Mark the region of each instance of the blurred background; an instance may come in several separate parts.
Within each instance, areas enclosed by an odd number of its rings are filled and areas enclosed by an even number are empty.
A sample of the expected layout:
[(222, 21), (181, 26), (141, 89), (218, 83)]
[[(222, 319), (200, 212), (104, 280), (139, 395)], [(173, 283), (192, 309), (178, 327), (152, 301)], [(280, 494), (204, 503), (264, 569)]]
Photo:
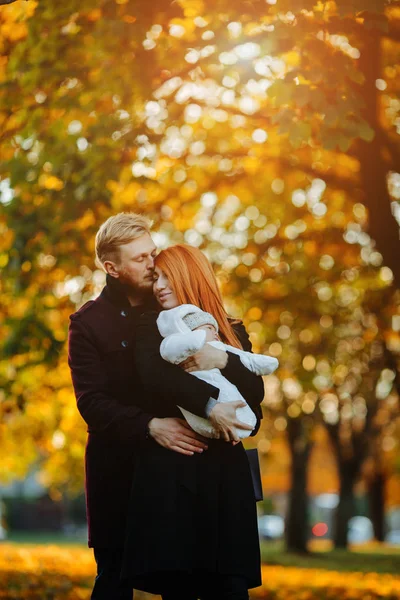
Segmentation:
[(77, 412), (66, 357), (68, 315), (101, 291), (105, 275), (94, 266), (94, 236), (101, 222), (118, 211), (138, 211), (154, 219), (154, 239), (159, 249), (181, 241), (201, 248), (212, 261), (230, 314), (245, 321), (255, 351), (278, 357), (281, 368), (266, 379), (262, 431), (247, 445), (259, 448), (265, 499), (257, 508), (265, 562), (300, 565), (298, 560), (283, 557), (325, 550), (337, 557), (357, 543), (376, 552), (365, 569), (374, 571), (382, 558), (385, 572), (399, 572), (400, 524), (400, 291), (400, 2), (396, 0), (180, 0), (152, 3), (142, 0), (1, 1), (0, 6), (0, 411), (0, 469), (1, 540), (18, 544), (48, 542), (84, 544), (86, 533), (82, 467), (87, 428)]

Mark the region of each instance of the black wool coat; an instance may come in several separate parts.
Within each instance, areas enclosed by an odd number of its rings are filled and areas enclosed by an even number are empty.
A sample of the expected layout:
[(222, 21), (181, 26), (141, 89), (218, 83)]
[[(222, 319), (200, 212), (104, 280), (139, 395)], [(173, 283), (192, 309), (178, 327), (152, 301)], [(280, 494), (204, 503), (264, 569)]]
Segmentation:
[[(135, 465), (139, 450), (146, 442), (147, 423), (157, 414), (149, 407), (144, 409), (149, 392), (145, 390), (137, 372), (135, 360), (136, 329), (141, 316), (147, 311), (156, 308), (154, 299), (139, 307), (131, 307), (124, 287), (119, 281), (108, 276), (107, 284), (98, 298), (87, 303), (70, 317), (69, 338), (69, 362), (78, 408), (88, 427), (88, 437), (85, 456), (86, 499), (90, 547), (107, 548), (122, 548), (124, 543), (130, 495)], [(198, 415), (205, 416), (205, 407), (210, 397), (218, 398), (218, 389), (199, 380), (175, 366), (167, 363), (159, 357), (152, 374), (162, 381), (171, 398), (175, 395), (179, 398), (179, 404)], [(230, 354), (224, 375), (234, 383), (238, 373), (248, 371), (240, 366), (235, 355)], [(182, 416), (177, 406), (170, 416)], [(187, 392), (185, 399), (180, 398), (181, 389)], [(249, 386), (249, 377), (244, 372), (244, 378)], [(242, 393), (246, 398), (245, 389), (241, 388)]]
[[(123, 576), (131, 581), (134, 588), (157, 594), (162, 594), (166, 573), (173, 571), (191, 573), (199, 571), (245, 577), (249, 589), (261, 585), (260, 559), (255, 496), (247, 456), (241, 443), (235, 446), (221, 440), (208, 440), (208, 449), (202, 454), (186, 456), (168, 451), (149, 438), (138, 452), (129, 510), (123, 569)], [(157, 376), (160, 360), (158, 351), (162, 339), (158, 332), (155, 313), (147, 313), (140, 320), (136, 333), (136, 367), (146, 392), (140, 405), (143, 410), (149, 410), (160, 417), (173, 416), (176, 411), (176, 404), (181, 405), (189, 390), (178, 390), (179, 397)], [(237, 363), (234, 382), (257, 415), (264, 393), (262, 378), (252, 374)], [(251, 345), (243, 325), (239, 323), (234, 328), (245, 350), (251, 350)]]

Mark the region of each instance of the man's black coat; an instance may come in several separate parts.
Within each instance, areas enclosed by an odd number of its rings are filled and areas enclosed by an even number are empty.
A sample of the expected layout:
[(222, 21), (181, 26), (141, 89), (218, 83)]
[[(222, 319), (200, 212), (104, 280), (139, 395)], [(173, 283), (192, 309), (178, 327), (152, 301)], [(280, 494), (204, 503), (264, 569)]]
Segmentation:
[[(147, 425), (154, 415), (147, 413), (137, 406), (143, 405), (143, 389), (135, 369), (134, 353), (135, 329), (142, 313), (155, 308), (153, 298), (146, 305), (130, 307), (124, 287), (119, 281), (108, 276), (106, 286), (98, 298), (87, 303), (71, 317), (69, 333), (69, 363), (79, 411), (88, 426), (88, 438), (85, 457), (87, 510), (89, 530), (89, 546), (101, 548), (122, 547), (124, 542), (128, 505), (137, 448), (146, 439)], [(218, 398), (218, 389), (185, 372), (180, 368), (160, 360), (154, 371), (154, 377), (161, 378), (165, 386), (181, 406), (200, 416), (205, 416), (205, 407), (210, 397)], [(238, 356), (229, 353), (228, 365), (222, 373), (240, 389), (246, 399), (246, 385), (254, 385), (254, 375), (243, 366)], [(177, 407), (175, 417), (183, 417)]]

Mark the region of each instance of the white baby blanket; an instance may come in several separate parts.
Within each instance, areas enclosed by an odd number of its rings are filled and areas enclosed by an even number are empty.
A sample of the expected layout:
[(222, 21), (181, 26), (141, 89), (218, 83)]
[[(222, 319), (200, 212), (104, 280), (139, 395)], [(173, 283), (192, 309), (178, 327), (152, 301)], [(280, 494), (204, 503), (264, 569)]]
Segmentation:
[[(199, 351), (206, 344), (206, 332), (202, 330), (191, 331), (182, 319), (185, 315), (196, 312), (203, 312), (197, 306), (186, 304), (161, 312), (157, 320), (159, 332), (164, 338), (160, 347), (160, 353), (162, 358), (173, 364), (178, 364)], [(247, 352), (218, 341), (207, 342), (217, 348), (237, 354), (245, 367), (257, 375), (265, 375), (274, 372), (279, 364), (277, 358)], [(220, 390), (217, 402), (230, 402), (238, 400), (246, 401), (236, 387), (224, 377), (219, 369), (214, 368), (206, 371), (193, 371), (192, 374), (216, 387)], [(179, 407), (186, 420), (195, 432), (209, 438), (217, 437), (217, 433), (209, 420), (195, 415), (183, 408)], [(246, 402), (246, 406), (238, 408), (236, 412), (238, 420), (255, 427), (257, 421), (254, 413)], [(240, 438), (248, 437), (252, 431), (237, 428), (237, 433)]]

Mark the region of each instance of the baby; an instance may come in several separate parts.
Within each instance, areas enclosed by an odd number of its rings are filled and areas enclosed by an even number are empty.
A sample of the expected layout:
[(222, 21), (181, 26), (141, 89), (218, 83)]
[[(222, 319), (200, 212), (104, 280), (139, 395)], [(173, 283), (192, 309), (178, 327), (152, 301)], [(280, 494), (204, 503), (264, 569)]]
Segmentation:
[[(197, 352), (207, 343), (217, 348), (237, 354), (246, 368), (258, 375), (266, 375), (275, 371), (279, 364), (277, 359), (272, 357), (250, 353), (223, 343), (218, 338), (218, 323), (212, 315), (193, 305), (185, 304), (172, 309), (160, 312), (157, 321), (158, 328), (163, 340), (160, 346), (160, 353), (163, 359), (174, 364), (180, 363)], [(220, 389), (218, 402), (230, 402), (240, 400), (245, 401), (236, 386), (231, 383), (224, 377), (219, 369), (216, 368), (204, 371), (194, 371), (192, 374)], [(213, 438), (218, 437), (216, 430), (208, 419), (200, 417), (191, 413), (182, 407), (178, 407), (192, 429), (204, 437)], [(254, 428), (256, 424), (256, 416), (246, 402), (246, 406), (237, 409), (236, 414), (238, 419)], [(244, 438), (250, 435), (251, 431), (237, 428), (238, 438)]]

